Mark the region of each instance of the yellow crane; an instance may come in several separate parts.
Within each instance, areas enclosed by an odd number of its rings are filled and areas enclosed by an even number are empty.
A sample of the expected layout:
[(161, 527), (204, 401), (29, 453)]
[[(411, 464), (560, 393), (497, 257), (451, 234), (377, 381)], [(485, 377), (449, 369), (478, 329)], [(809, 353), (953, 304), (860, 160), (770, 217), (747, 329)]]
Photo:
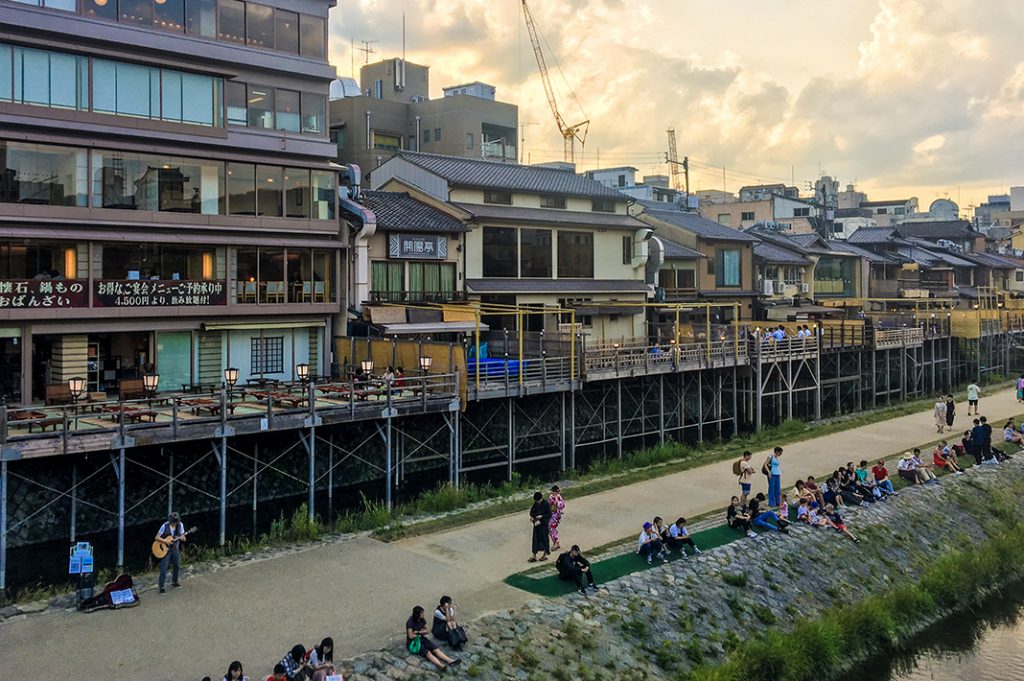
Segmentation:
[(585, 120), (570, 126), (559, 111), (557, 100), (551, 82), (546, 61), (535, 22), (526, 0), (521, 0), (523, 15), (537, 62), (548, 104), (553, 114), (564, 142), (564, 161), (575, 163), (575, 144), (578, 139), (582, 149), (585, 144), (590, 122)]

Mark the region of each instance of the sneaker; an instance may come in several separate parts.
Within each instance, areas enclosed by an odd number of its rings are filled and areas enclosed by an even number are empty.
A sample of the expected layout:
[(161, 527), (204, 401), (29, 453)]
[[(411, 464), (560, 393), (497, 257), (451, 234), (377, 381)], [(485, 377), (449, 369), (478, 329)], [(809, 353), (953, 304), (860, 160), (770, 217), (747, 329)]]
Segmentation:
[(862, 507), (868, 507), (869, 505), (869, 503), (865, 500), (860, 503), (861, 508)]
[(660, 559), (664, 562), (668, 562), (668, 557), (666, 553), (663, 552), (659, 554)]
[(853, 540), (855, 544), (859, 544), (860, 543), (860, 539), (858, 538), (854, 538), (854, 540)]
[(591, 584), (588, 586), (589, 590), (596, 592), (599, 591), (599, 587), (595, 584)]
[(166, 593), (166, 592), (165, 588), (161, 587), (160, 589), (159, 587), (159, 594), (161, 595), (165, 595)]
[(182, 588), (182, 585), (179, 583), (173, 583), (172, 586), (173, 588), (178, 589)]
[(701, 554), (701, 550), (700, 549), (695, 547), (694, 549), (695, 555), (699, 555)]
[(757, 538), (758, 534), (752, 531), (748, 531), (746, 535), (750, 538)]
[(448, 666), (457, 666), (461, 664), (461, 659), (457, 658), (450, 662)]
[(581, 595), (586, 596), (588, 595), (587, 590), (584, 588), (579, 588), (578, 591)]
[(953, 473), (955, 474), (953, 475), (963, 475), (963, 471), (957, 471)]
[(650, 565), (653, 563), (653, 556), (649, 555), (647, 557), (647, 564)]

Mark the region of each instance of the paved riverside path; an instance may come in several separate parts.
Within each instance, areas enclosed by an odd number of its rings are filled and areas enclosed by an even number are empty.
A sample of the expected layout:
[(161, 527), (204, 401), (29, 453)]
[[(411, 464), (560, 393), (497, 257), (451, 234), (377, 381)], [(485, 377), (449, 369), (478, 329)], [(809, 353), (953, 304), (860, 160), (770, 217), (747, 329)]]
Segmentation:
[[(293, 643), (308, 645), (330, 634), (343, 657), (378, 648), (398, 636), (413, 604), (431, 608), (443, 592), (454, 596), (467, 620), (484, 613), (523, 604), (534, 596), (502, 584), (502, 578), (526, 568), (529, 546), (528, 501), (521, 512), (449, 531), (387, 544), (367, 538), (350, 539), (185, 579), (185, 588), (162, 597), (149, 590), (138, 608), (89, 614), (58, 612), (0, 623), (0, 668), (11, 678), (100, 678), (108, 680), (221, 678), (232, 659), (241, 660), (250, 679), (263, 679)], [(577, 499), (567, 490), (567, 510), (560, 529), (564, 544), (599, 545), (638, 533), (640, 523), (658, 513), (670, 520), (722, 508), (738, 489), (730, 462), (720, 462)], [(790, 488), (797, 477), (824, 472), (848, 461), (890, 454), (937, 439), (930, 410), (785, 446), (783, 484)], [(1011, 389), (982, 395), (982, 407), (999, 434), (1001, 420), (1024, 411)], [(965, 403), (958, 403), (957, 427), (962, 431), (968, 422)], [(755, 490), (765, 487), (763, 475), (756, 477)], [(753, 458), (758, 467), (765, 452)], [(128, 549), (148, 551), (148, 545)]]

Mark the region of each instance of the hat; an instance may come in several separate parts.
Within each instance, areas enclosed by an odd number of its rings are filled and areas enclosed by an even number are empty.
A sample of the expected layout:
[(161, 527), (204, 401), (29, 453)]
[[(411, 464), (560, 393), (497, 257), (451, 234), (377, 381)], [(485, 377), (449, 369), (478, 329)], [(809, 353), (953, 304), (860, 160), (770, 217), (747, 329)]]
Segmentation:
[(168, 520), (172, 522), (177, 522), (181, 519), (180, 518), (179, 514), (176, 512), (171, 512), (168, 516)]
[(643, 526), (644, 531), (645, 530), (647, 530), (651, 529), (652, 525), (653, 524), (649, 522), (645, 522)]
[(902, 460), (908, 461), (912, 459), (913, 457), (910, 451), (903, 453)]

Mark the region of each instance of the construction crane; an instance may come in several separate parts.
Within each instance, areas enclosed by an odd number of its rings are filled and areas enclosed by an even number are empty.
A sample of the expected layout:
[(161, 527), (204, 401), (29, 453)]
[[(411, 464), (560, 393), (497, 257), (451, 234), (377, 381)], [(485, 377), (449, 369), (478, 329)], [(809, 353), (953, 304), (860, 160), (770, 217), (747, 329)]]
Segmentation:
[(672, 184), (673, 189), (680, 190), (682, 188), (679, 181), (681, 170), (678, 158), (675, 128), (667, 128), (668, 144), (668, 155), (667, 159), (670, 165)]
[(560, 112), (541, 45), (535, 21), (528, 7), (526, 0), (521, 0), (523, 14), (542, 80), (548, 104), (553, 114), (564, 142), (564, 161), (575, 163), (575, 144), (578, 139), (581, 149), (585, 144), (590, 122), (585, 120), (571, 126), (567, 123)]

